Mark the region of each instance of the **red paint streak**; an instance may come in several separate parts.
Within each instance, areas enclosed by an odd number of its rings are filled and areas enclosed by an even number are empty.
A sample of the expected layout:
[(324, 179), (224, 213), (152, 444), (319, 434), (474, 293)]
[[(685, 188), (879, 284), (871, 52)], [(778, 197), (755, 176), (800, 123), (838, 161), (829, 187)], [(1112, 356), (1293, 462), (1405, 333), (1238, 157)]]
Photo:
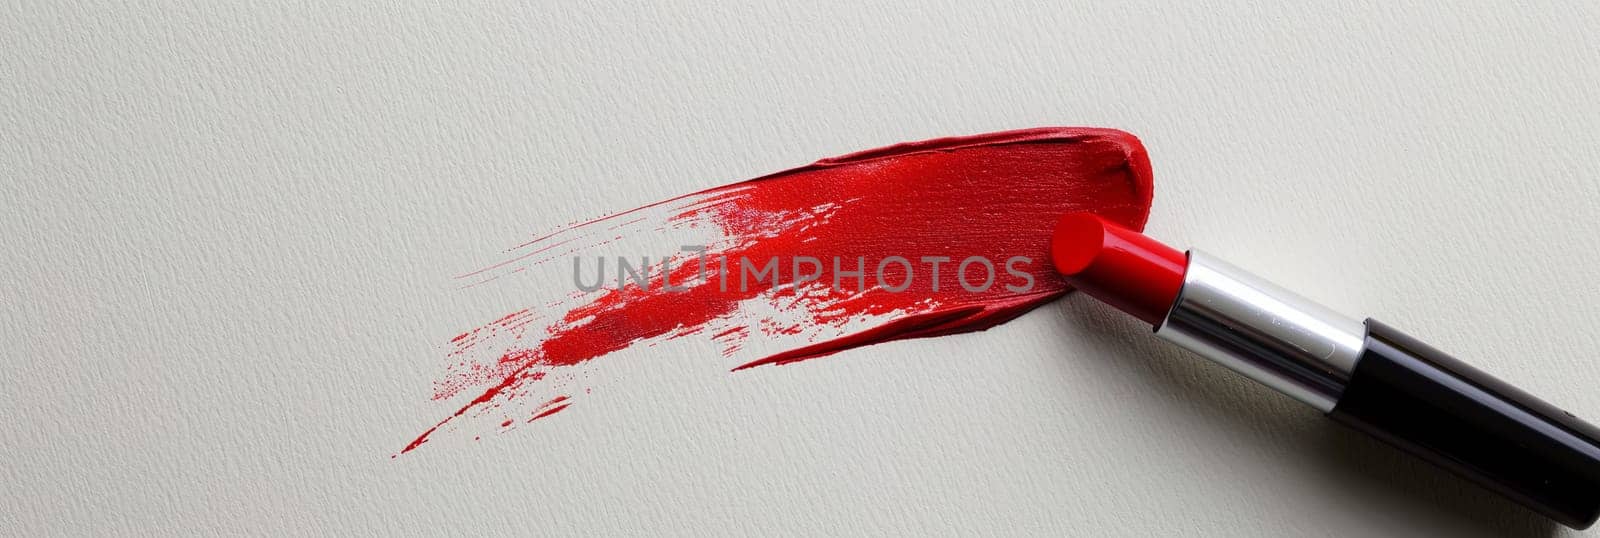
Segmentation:
[[(511, 249), (509, 259), (461, 276), (482, 283), (552, 259), (571, 264), (570, 256), (623, 237), (649, 237), (664, 230), (698, 229), (720, 234), (706, 252), (711, 272), (726, 258), (732, 272), (724, 278), (697, 279), (699, 266), (687, 253), (666, 270), (656, 265), (650, 290), (633, 285), (594, 292), (527, 341), (522, 339), (523, 311), (457, 337), (454, 347), (496, 354), (454, 369), (452, 382), (436, 384), (436, 398), (451, 399), (471, 388), (477, 395), (408, 444), (402, 453), (411, 451), (454, 422), (509, 415), (496, 409), (578, 377), (558, 375), (634, 345), (695, 335), (730, 346), (729, 354), (754, 333), (783, 342), (801, 337), (806, 343), (767, 357), (743, 360), (734, 370), (801, 361), (875, 343), (983, 330), (1014, 318), (1070, 290), (1051, 268), (1049, 243), (1053, 226), (1063, 213), (1088, 211), (1135, 230), (1142, 229), (1152, 197), (1151, 173), (1145, 150), (1134, 136), (1117, 130), (1090, 128), (1040, 128), (908, 143), (855, 153), (583, 222)], [(760, 266), (777, 257), (783, 282), (790, 282), (794, 256), (812, 256), (824, 261), (819, 280), (798, 286), (772, 286), (769, 278), (740, 289), (739, 257)], [(978, 292), (963, 290), (956, 265), (969, 256), (983, 256), (996, 264), (994, 284)], [(855, 270), (857, 258), (865, 259), (865, 284), (859, 287), (855, 276), (840, 275), (842, 292), (831, 289), (835, 256), (844, 271)], [(895, 293), (876, 283), (876, 264), (889, 255), (908, 258), (912, 271), (892, 262), (883, 271), (885, 286), (911, 285)], [(1031, 260), (1014, 267), (1033, 281), (1024, 291), (1012, 291), (1027, 282), (1005, 270), (1004, 260), (1018, 256)], [(689, 290), (671, 293), (660, 288), (661, 273)], [(923, 257), (945, 256), (936, 280)], [(609, 287), (615, 288), (615, 253), (608, 254)], [(969, 284), (981, 284), (982, 266), (968, 268)], [(534, 419), (563, 410), (567, 404), (540, 412)]]
[(569, 399), (568, 396), (562, 395), (551, 399), (547, 401), (538, 408), (541, 409), (547, 408), (555, 404), (563, 402)]
[(526, 422), (530, 422), (555, 414), (567, 408), (571, 404), (563, 404), (556, 407), (546, 410), (535, 415)]

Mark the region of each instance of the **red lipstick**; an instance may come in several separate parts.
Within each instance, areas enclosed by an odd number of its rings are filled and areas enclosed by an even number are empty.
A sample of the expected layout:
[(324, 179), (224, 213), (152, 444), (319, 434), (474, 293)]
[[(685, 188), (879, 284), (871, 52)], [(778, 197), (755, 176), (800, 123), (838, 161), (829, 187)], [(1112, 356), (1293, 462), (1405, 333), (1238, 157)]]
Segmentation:
[(1199, 251), (1180, 252), (1146, 236), (1088, 213), (1073, 213), (1059, 219), (1050, 250), (1058, 271), (1077, 289), (1153, 325), (1156, 335), (1311, 405), (1338, 421), (1447, 469), (1571, 527), (1585, 529), (1600, 517), (1600, 429), (1376, 320), (1349, 318)]
[(1054, 232), (1051, 250), (1052, 260), (1058, 272), (1072, 277), (1069, 281), (1075, 288), (1151, 324), (1159, 324), (1177, 297), (1181, 288), (1186, 262), (1184, 254), (1136, 231), (1110, 224), (1092, 213), (1073, 213), (1060, 218)]

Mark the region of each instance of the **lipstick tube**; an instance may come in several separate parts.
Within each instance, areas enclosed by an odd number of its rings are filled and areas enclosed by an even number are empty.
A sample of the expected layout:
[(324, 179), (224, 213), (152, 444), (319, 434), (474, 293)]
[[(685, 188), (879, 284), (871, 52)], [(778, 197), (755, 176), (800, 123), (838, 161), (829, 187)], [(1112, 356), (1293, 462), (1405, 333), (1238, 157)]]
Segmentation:
[(1583, 530), (1600, 518), (1600, 429), (1374, 319), (1362, 321), (1342, 315), (1200, 251), (1182, 253), (1141, 234), (1086, 213), (1063, 216), (1053, 236), (1052, 255), (1056, 268), (1075, 288), (1152, 324), (1156, 335), (1306, 403), (1335, 420), (1445, 468), (1570, 527)]

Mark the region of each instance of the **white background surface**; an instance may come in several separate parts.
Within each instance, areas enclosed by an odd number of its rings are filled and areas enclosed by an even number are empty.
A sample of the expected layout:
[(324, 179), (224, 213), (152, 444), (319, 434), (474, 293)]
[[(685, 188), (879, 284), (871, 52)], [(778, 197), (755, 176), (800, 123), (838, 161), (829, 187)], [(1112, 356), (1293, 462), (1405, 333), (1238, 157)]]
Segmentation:
[(1153, 159), (1158, 193), (1148, 230), (1174, 244), (1200, 246), (1344, 311), (1385, 319), (1590, 420), (1600, 418), (1600, 366), (1596, 360), (1600, 270), (1600, 4), (1475, 2), (1438, 12), (1416, 3), (1159, 3), (1092, 6), (949, 4), (899, 8), (830, 1), (805, 6), (437, 2), (305, 3), (9, 2), (0, 3), (0, 395), (6, 430), (0, 438), (0, 534), (568, 534), (1363, 535), (1409, 532), (1546, 534), (1565, 529), (1324, 419), (1308, 408), (1161, 344), (1135, 323), (1077, 296), (985, 333), (881, 345), (797, 365), (729, 374), (713, 343), (688, 338), (616, 358), (617, 373), (590, 398), (539, 425), (474, 444), (435, 445), (392, 461), (388, 456), (448, 410), (427, 399), (450, 336), (563, 290), (561, 274), (481, 291), (458, 291), (449, 276), (490, 263), (503, 248), (566, 223), (854, 150), (929, 137), (1045, 125), (1111, 125), (1142, 136)]

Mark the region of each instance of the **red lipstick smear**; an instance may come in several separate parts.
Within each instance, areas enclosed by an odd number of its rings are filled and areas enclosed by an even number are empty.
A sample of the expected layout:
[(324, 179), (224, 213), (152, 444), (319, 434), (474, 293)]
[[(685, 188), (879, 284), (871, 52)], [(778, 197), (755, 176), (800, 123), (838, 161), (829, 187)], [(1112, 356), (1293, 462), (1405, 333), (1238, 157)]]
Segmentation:
[[(799, 343), (786, 350), (737, 364), (733, 370), (797, 362), (875, 343), (983, 330), (1009, 320), (1070, 291), (1050, 266), (1050, 236), (1058, 217), (1069, 212), (1088, 211), (1135, 230), (1143, 229), (1152, 198), (1151, 170), (1144, 148), (1134, 136), (1118, 130), (1093, 128), (1038, 128), (906, 143), (822, 160), (813, 164), (680, 197), (565, 228), (511, 249), (509, 259), (460, 277), (467, 286), (485, 285), (545, 262), (578, 263), (579, 282), (606, 282), (606, 288), (573, 296), (566, 307), (561, 301), (512, 313), (451, 339), (451, 373), (435, 384), (434, 399), (455, 403), (454, 411), (403, 447), (403, 454), (446, 432), (470, 428), (497, 432), (553, 415), (572, 404), (600, 358), (627, 348), (695, 335), (715, 343), (731, 358), (752, 338)], [(644, 287), (630, 274), (618, 276), (615, 258), (573, 257), (621, 240), (682, 233), (709, 234), (703, 251), (679, 251), (664, 262), (648, 266)], [(992, 272), (979, 261), (960, 266), (972, 256), (990, 261)], [(539, 311), (560, 312), (543, 320)], [(772, 272), (758, 275), (771, 262)]]

